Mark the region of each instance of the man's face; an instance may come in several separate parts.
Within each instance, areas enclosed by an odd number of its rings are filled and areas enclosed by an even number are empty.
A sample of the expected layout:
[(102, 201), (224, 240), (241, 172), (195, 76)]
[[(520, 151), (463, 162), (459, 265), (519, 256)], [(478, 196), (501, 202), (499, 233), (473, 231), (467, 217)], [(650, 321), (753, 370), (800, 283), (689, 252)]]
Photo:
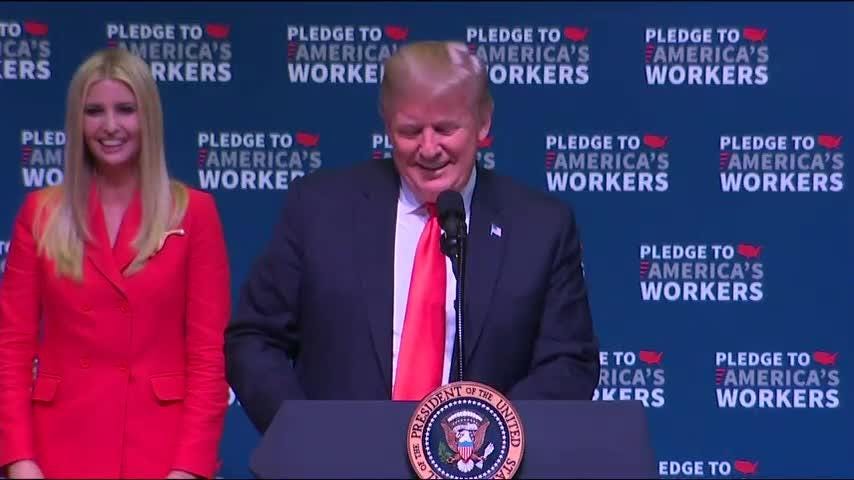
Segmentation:
[(467, 90), (460, 88), (433, 98), (423, 92), (413, 92), (392, 101), (385, 116), (386, 127), (394, 148), (393, 155), (395, 167), (421, 202), (435, 202), (439, 194), (446, 189), (461, 191), (469, 180), (475, 160), (478, 142), (487, 136), (491, 123), (491, 112), (478, 113), (475, 102)]

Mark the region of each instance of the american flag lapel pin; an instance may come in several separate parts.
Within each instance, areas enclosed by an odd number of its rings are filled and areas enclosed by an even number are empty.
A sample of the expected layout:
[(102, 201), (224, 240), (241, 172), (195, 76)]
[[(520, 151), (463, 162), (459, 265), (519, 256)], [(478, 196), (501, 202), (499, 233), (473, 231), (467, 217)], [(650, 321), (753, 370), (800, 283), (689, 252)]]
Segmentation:
[(499, 237), (499, 239), (502, 235), (502, 228), (494, 223), (492, 223), (490, 227), (490, 235), (492, 236)]

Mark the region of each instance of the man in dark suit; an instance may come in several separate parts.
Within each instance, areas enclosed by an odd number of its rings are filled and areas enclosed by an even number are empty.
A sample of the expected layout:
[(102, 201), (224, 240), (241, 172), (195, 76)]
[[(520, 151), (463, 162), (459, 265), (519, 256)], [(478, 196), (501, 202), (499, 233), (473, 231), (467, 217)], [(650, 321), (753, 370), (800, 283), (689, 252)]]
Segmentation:
[(465, 379), (485, 383), (515, 399), (590, 399), (599, 378), (598, 342), (593, 330), (582, 269), (579, 236), (571, 209), (562, 201), (476, 166), (477, 143), (489, 133), (493, 108), (485, 66), (460, 43), (422, 42), (402, 47), (386, 62), (379, 106), (394, 148), (393, 161), (375, 160), (337, 171), (318, 171), (293, 183), (270, 245), (255, 265), (242, 289), (236, 314), (226, 332), (227, 377), (253, 424), (263, 433), (284, 399), (383, 399), (418, 400), (438, 386), (458, 379), (450, 366), (456, 365), (454, 296), (456, 281), (450, 261), (439, 249), (440, 230), (434, 209), (438, 194), (448, 189), (460, 192), (464, 202), (468, 235), (465, 277), (464, 348)]

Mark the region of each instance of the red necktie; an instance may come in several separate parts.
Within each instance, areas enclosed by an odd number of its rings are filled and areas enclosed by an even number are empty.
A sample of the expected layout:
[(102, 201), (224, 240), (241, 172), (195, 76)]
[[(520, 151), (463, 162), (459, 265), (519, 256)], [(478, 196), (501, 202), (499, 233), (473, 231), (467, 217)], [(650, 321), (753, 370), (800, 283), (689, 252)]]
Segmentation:
[(435, 204), (427, 204), (429, 218), (423, 230), (416, 249), (397, 363), (396, 377), (392, 400), (410, 400), (419, 401), (442, 384), (444, 357), (446, 311), (446, 259), (440, 248), (441, 228), (438, 223)]

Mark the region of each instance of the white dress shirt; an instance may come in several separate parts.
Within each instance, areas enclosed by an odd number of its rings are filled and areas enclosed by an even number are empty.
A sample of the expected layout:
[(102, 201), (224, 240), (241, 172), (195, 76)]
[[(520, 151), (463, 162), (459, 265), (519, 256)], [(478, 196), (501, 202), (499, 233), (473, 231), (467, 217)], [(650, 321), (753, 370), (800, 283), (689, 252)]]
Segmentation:
[[(397, 209), (394, 261), (394, 293), (392, 371), (392, 389), (396, 380), (397, 363), (402, 335), (411, 278), (417, 244), (428, 219), (426, 206), (418, 201), (402, 177)], [(456, 280), (451, 263), (450, 258), (446, 257), (446, 311), (445, 344), (442, 380), (443, 385), (448, 384), (455, 338), (456, 316), (454, 305), (456, 294)], [(476, 167), (473, 171), (468, 182), (461, 193), (465, 209), (467, 230), (470, 223), (470, 205), (476, 179)]]

